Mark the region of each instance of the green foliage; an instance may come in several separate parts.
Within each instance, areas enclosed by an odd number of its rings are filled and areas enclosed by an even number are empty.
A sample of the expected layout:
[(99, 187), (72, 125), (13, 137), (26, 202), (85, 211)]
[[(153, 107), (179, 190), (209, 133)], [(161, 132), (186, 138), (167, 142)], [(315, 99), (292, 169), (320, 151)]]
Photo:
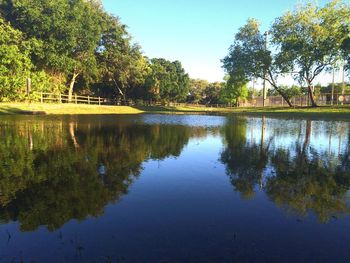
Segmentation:
[(297, 71), (296, 78), (302, 83), (306, 83), (309, 89), (310, 98), (314, 106), (316, 106), (312, 89), (314, 79), (321, 73), (328, 68), (334, 65), (341, 56), (341, 47), (344, 41), (347, 36), (344, 32), (344, 28), (349, 28), (350, 24), (350, 8), (342, 2), (336, 0), (329, 3), (322, 9), (311, 2), (298, 8), (292, 12), (288, 12), (282, 16), (276, 19), (272, 29), (273, 42), (280, 51), (276, 59), (278, 67), (282, 72), (293, 72)]
[(248, 98), (252, 99), (256, 97), (261, 95), (261, 90), (255, 89), (257, 88), (249, 87), (248, 90)]
[(31, 56), (40, 45), (40, 41), (33, 39), (26, 40), (22, 32), (11, 27), (11, 25), (0, 18), (0, 100), (22, 100), (26, 98), (26, 84), (27, 78), (31, 78), (32, 84), (32, 92), (52, 92), (65, 90), (61, 82), (55, 81), (53, 77), (49, 75), (44, 71), (36, 71), (34, 66), (31, 60)]
[(153, 99), (157, 100), (161, 99), (167, 102), (174, 101), (184, 101), (188, 95), (190, 80), (188, 74), (186, 74), (181, 64), (181, 62), (177, 61), (171, 62), (162, 58), (151, 59), (151, 72), (148, 76), (146, 81), (149, 86), (149, 91)]
[[(350, 92), (350, 86), (346, 85), (343, 88), (343, 84), (341, 83), (335, 83), (334, 88), (334, 93), (337, 94), (342, 94), (344, 88), (344, 91), (345, 94), (349, 94)], [(331, 94), (332, 92), (332, 84), (329, 84), (329, 85), (325, 87), (321, 87), (320, 89), (321, 93)]]
[(75, 79), (78, 75), (83, 74), (84, 78), (89, 79), (97, 75), (97, 64), (94, 54), (100, 39), (102, 22), (101, 10), (95, 7), (89, 2), (81, 0), (72, 1), (64, 0), (40, 0), (36, 1), (22, 0), (5, 0), (1, 7), (6, 15), (6, 19), (16, 28), (24, 32), (27, 37), (31, 39), (37, 39), (43, 44), (35, 49), (32, 55), (32, 60), (37, 68), (50, 72), (60, 72), (65, 74), (67, 78), (72, 78), (71, 88), (73, 90)]
[[(0, 11), (5, 15), (5, 19), (16, 29), (21, 38), (32, 45), (25, 48), (9, 46), (5, 43), (7, 50), (2, 49), (3, 61), (0, 65), (8, 69), (7, 61), (16, 59), (16, 70), (21, 73), (18, 78), (8, 78), (3, 86), (7, 87), (13, 94), (18, 94), (18, 89), (23, 86), (26, 76), (32, 76), (34, 84), (33, 91), (63, 92), (67, 90), (71, 99), (75, 90), (90, 94), (102, 95), (127, 102), (128, 99), (152, 99), (170, 101), (182, 101), (187, 97), (189, 78), (179, 61), (159, 63), (155, 59), (152, 63), (143, 55), (139, 46), (133, 43), (125, 25), (121, 24), (118, 18), (106, 13), (102, 8), (101, 1), (71, 0), (1, 0), (0, 5)], [(12, 73), (2, 68), (2, 76), (7, 76)], [(150, 67), (153, 62), (157, 64)], [(40, 71), (35, 73), (35, 69)], [(67, 84), (67, 88), (62, 87)], [(50, 86), (49, 82), (53, 82)]]
[(303, 83), (307, 84), (310, 97), (313, 106), (317, 106), (315, 100), (312, 87), (314, 79), (320, 74), (331, 67), (341, 58), (348, 59), (349, 53), (350, 11), (350, 6), (339, 0), (330, 1), (325, 7), (320, 8), (312, 2), (300, 6), (293, 11), (287, 13), (276, 19), (269, 33), (272, 37), (271, 52), (266, 49), (266, 45), (264, 37), (259, 30), (259, 25), (256, 20), (251, 19), (241, 28), (235, 37), (235, 41), (230, 48), (229, 53), (223, 60), (223, 66), (228, 74), (233, 78), (238, 78), (245, 81), (257, 78), (264, 79), (269, 82), (274, 89), (291, 105), (289, 99), (291, 95), (286, 93), (283, 87), (279, 87), (277, 80), (280, 74), (289, 74), (293, 72), (296, 79)]
[(222, 60), (224, 69), (225, 69), (229, 76), (231, 78), (242, 83), (245, 83), (251, 80), (259, 78), (264, 79), (271, 84), (271, 85), (285, 100), (291, 106), (289, 99), (279, 87), (277, 83), (277, 76), (281, 73), (278, 69), (277, 65), (276, 55), (271, 53), (267, 48), (265, 36), (260, 32), (258, 21), (250, 18), (245, 25), (238, 30), (240, 31), (236, 34), (234, 43), (231, 46), (229, 50), (229, 54)]
[(223, 83), (217, 82), (213, 82), (215, 83), (209, 83), (205, 89), (204, 91), (204, 95), (202, 101), (203, 104), (213, 105), (214, 104), (220, 104), (221, 102), (220, 94), (223, 86)]
[(248, 96), (248, 88), (247, 83), (242, 82), (238, 80), (236, 80), (231, 77), (229, 77), (223, 87), (221, 91), (221, 98), (223, 102), (234, 104), (239, 107), (239, 101), (244, 101)]
[(198, 103), (202, 101), (202, 100), (205, 95), (205, 90), (209, 83), (208, 81), (199, 79), (192, 79), (190, 80), (189, 89), (189, 94), (187, 98), (187, 101), (191, 103)]
[(73, 1), (61, 0), (40, 0), (36, 1), (22, 0), (8, 1), (4, 9), (7, 11), (7, 19), (17, 28), (26, 33), (27, 36), (41, 40), (45, 43), (42, 47), (41, 53), (36, 56), (36, 62), (44, 67), (46, 66), (54, 70), (64, 71), (70, 73), (83, 67), (90, 68), (94, 62), (89, 60), (94, 58), (93, 53), (98, 43), (101, 24), (97, 10), (87, 2), (82, 0)]
[(97, 53), (98, 59), (103, 80), (103, 83), (110, 87), (110, 93), (116, 97), (120, 97), (125, 101), (131, 95), (139, 95), (137, 89), (143, 85), (145, 81), (145, 77), (149, 71), (148, 61), (142, 56), (139, 45), (131, 45), (131, 38), (127, 32), (125, 25), (121, 24), (117, 17), (109, 16), (105, 16), (105, 27), (102, 36), (100, 46)]
[[(346, 63), (345, 65), (345, 69), (349, 72), (350, 72), (350, 33), (349, 31), (348, 36), (343, 42), (342, 47), (343, 56)], [(350, 32), (350, 29), (348, 29), (349, 30)]]
[(14, 100), (19, 99), (19, 95), (24, 93), (25, 90), (26, 80), (30, 75), (30, 71), (33, 67), (33, 66), (30, 60), (30, 43), (25, 40), (22, 33), (16, 29), (12, 28), (10, 24), (6, 22), (0, 17), (0, 101), (6, 99)]
[[(283, 85), (279, 87), (281, 88), (279, 89), (283, 90), (283, 91), (289, 99), (291, 99), (298, 96), (301, 96), (303, 93), (302, 89), (298, 86), (294, 85), (290, 86)], [(269, 90), (268, 93), (269, 96), (277, 96), (278, 94), (273, 90)]]
[(161, 58), (149, 59), (142, 54), (141, 47), (134, 43), (125, 26), (116, 17), (104, 12), (100, 0), (0, 0), (0, 11), (0, 100), (24, 100), (25, 82), (28, 77), (32, 77), (33, 91), (66, 92), (72, 97), (74, 91), (85, 94), (102, 96), (125, 102), (129, 100), (145, 101), (180, 102), (186, 101), (194, 103), (217, 104), (221, 102), (231, 102), (248, 97), (245, 84), (254, 79), (265, 79), (274, 89), (276, 94), (282, 95), (290, 106), (290, 98), (297, 95), (297, 91), (278, 85), (278, 78), (283, 74), (294, 73), (296, 79), (307, 84), (311, 100), (315, 105), (312, 89), (314, 78), (331, 67), (339, 60), (350, 61), (350, 6), (342, 1), (336, 0), (330, 2), (322, 8), (310, 2), (277, 18), (269, 33), (272, 37), (272, 42), (266, 46), (267, 36), (262, 33), (258, 21), (250, 18), (236, 35), (228, 54), (223, 60), (223, 65), (230, 78), (226, 85), (219, 83), (209, 83), (198, 80), (192, 82), (179, 61), (172, 62)]

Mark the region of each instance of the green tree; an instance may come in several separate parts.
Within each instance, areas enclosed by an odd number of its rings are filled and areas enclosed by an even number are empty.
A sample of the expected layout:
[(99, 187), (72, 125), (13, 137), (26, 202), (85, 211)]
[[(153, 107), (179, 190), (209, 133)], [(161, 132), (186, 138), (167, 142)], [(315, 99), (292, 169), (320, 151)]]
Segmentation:
[(145, 79), (150, 69), (149, 68), (148, 62), (145, 57), (143, 57), (139, 46), (131, 43), (131, 38), (126, 30), (126, 26), (120, 23), (119, 18), (108, 15), (104, 18), (106, 19), (105, 24), (106, 27), (103, 33), (99, 50), (97, 54), (99, 59), (101, 73), (103, 76), (104, 82), (111, 87), (113, 87), (113, 95), (122, 98), (125, 104), (133, 89), (144, 85)]
[(33, 62), (39, 69), (43, 69), (53, 74), (60, 72), (66, 75), (69, 80), (68, 94), (71, 101), (75, 83), (78, 77), (90, 78), (95, 76), (97, 72), (97, 66), (94, 54), (99, 42), (102, 28), (102, 10), (99, 9), (95, 2), (91, 1), (77, 0), (73, 1), (65, 0), (39, 0), (35, 1), (27, 0), (2, 0), (1, 9), (6, 16), (6, 19), (16, 28), (25, 33), (28, 38), (35, 38), (42, 41), (43, 45), (34, 52), (32, 58)]
[(24, 90), (26, 82), (26, 79), (30, 77), (30, 71), (32, 70), (33, 66), (30, 59), (31, 45), (30, 41), (26, 41), (22, 33), (16, 29), (12, 28), (10, 24), (6, 22), (0, 17), (0, 100), (4, 100), (4, 98), (13, 99), (19, 99), (20, 94), (24, 94)]
[(184, 101), (188, 95), (189, 87), (190, 80), (188, 75), (182, 67), (181, 62), (177, 61), (171, 62), (165, 59), (161, 58), (151, 59), (151, 72), (147, 78), (147, 82), (149, 86), (149, 89), (155, 99), (157, 100), (161, 99), (167, 102), (174, 101)]
[(205, 95), (204, 93), (206, 88), (209, 84), (207, 80), (197, 79), (192, 79), (190, 80), (189, 89), (189, 94), (187, 100), (188, 102), (193, 103), (197, 103), (201, 102), (201, 101)]
[(232, 79), (232, 77), (229, 77), (223, 87), (221, 91), (221, 98), (224, 102), (234, 104), (238, 107), (241, 100), (245, 100), (248, 96), (248, 88), (247, 83), (239, 81)]
[[(295, 85), (289, 86), (285, 85), (281, 85), (280, 87), (281, 91), (282, 89), (286, 95), (289, 99), (292, 99), (293, 97), (300, 96), (303, 94), (302, 90), (299, 86)], [(279, 94), (274, 90), (269, 90), (268, 93), (269, 96), (275, 96)]]
[(296, 77), (301, 83), (306, 83), (312, 106), (317, 106), (313, 88), (313, 84), (316, 77), (329, 67), (333, 66), (340, 57), (341, 46), (346, 36), (342, 28), (350, 26), (350, 11), (349, 6), (340, 1), (335, 0), (326, 5), (325, 7), (321, 8), (311, 2), (298, 8), (292, 12), (288, 12), (282, 16), (276, 19), (272, 29), (273, 42), (279, 50), (276, 60), (279, 69), (283, 72), (297, 72)]
[(265, 37), (260, 31), (258, 22), (253, 19), (249, 19), (245, 26), (240, 28), (238, 33), (236, 34), (234, 43), (231, 46), (229, 50), (229, 54), (222, 60), (224, 68), (230, 77), (234, 79), (239, 79), (243, 82), (247, 82), (250, 80), (260, 78), (265, 80), (270, 83), (273, 88), (282, 96), (289, 106), (292, 106), (292, 104), (284, 92), (280, 88), (277, 83), (277, 78), (281, 72), (278, 66), (279, 61), (277, 60), (278, 54), (272, 54), (266, 47)]
[(342, 48), (343, 56), (346, 63), (345, 68), (345, 70), (349, 71), (350, 69), (350, 28), (349, 30), (348, 37), (343, 41)]
[(202, 100), (202, 103), (211, 105), (215, 104), (219, 104), (221, 101), (220, 93), (224, 84), (219, 82), (212, 82), (214, 83), (209, 83), (209, 85), (205, 88), (204, 92), (204, 96)]

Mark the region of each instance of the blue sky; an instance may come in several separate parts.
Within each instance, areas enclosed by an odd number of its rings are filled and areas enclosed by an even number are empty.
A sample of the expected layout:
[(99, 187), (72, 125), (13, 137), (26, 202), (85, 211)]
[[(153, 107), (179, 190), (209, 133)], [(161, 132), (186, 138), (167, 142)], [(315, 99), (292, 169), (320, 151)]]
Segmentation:
[[(129, 33), (134, 37), (134, 41), (140, 44), (145, 55), (151, 58), (162, 57), (171, 60), (179, 60), (192, 78), (199, 78), (211, 81), (221, 81), (224, 75), (220, 60), (225, 56), (238, 28), (244, 24), (248, 18), (253, 17), (261, 22), (263, 29), (267, 29), (276, 17), (293, 8), (300, 1), (290, 0), (252, 0), (248, 1), (222, 0), (103, 0), (104, 6), (107, 11), (120, 17), (122, 22), (128, 26)], [(319, 2), (324, 4), (325, 0)]]

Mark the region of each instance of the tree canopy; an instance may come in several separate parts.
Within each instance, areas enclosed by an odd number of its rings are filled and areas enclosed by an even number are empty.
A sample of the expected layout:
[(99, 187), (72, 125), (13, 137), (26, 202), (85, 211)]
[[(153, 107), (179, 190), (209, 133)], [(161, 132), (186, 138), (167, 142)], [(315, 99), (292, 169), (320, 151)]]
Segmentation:
[(340, 60), (341, 54), (341, 47), (344, 41), (347, 36), (344, 32), (344, 28), (350, 28), (350, 9), (348, 5), (336, 0), (331, 2), (324, 7), (321, 8), (311, 2), (306, 5), (301, 6), (292, 12), (288, 12), (281, 17), (277, 18), (271, 29), (273, 38), (273, 42), (280, 51), (277, 56), (278, 68), (283, 72), (296, 72), (295, 76), (301, 83), (305, 83), (308, 88), (308, 92), (313, 106), (317, 106), (314, 95), (313, 84), (316, 77), (329, 67), (333, 67), (338, 60)]
[(256, 78), (260, 78), (265, 80), (270, 83), (273, 88), (281, 95), (290, 106), (293, 106), (285, 94), (279, 87), (277, 83), (277, 79), (280, 72), (279, 72), (276, 59), (276, 55), (272, 54), (272, 52), (268, 50), (266, 43), (266, 36), (261, 32), (259, 23), (254, 19), (249, 19), (245, 25), (238, 30), (240, 31), (236, 34), (234, 43), (230, 46), (229, 53), (223, 60), (223, 66), (231, 79), (237, 82), (247, 82)]
[[(125, 103), (130, 99), (150, 99), (170, 101), (184, 101), (188, 93), (189, 77), (179, 61), (172, 62), (165, 59), (149, 59), (144, 56), (139, 45), (133, 41), (125, 25), (121, 23), (119, 18), (104, 11), (101, 1), (83, 0), (40, 0), (36, 1), (24, 0), (0, 0), (0, 6), (2, 39), (0, 39), (2, 45), (0, 66), (2, 79), (2, 99), (14, 99), (12, 94), (17, 94), (19, 89), (24, 89), (26, 78), (45, 79), (53, 85), (42, 85), (35, 83), (38, 88), (51, 87), (49, 91), (68, 92), (70, 101), (74, 92), (80, 92), (89, 95), (104, 95)], [(35, 71), (40, 72), (40, 77), (32, 77)]]
[[(223, 66), (232, 79), (239, 81), (252, 81), (257, 78), (264, 79), (285, 99), (288, 104), (292, 106), (288, 96), (278, 83), (278, 78), (291, 74), (302, 84), (307, 86), (312, 106), (317, 106), (314, 91), (314, 81), (317, 76), (334, 66), (340, 59), (349, 60), (349, 39), (350, 17), (350, 6), (339, 0), (334, 0), (321, 7), (312, 2), (299, 6), (294, 10), (288, 12), (277, 18), (270, 29), (264, 35), (260, 30), (259, 23), (254, 19), (249, 19), (245, 25), (239, 29), (234, 41), (229, 50), (229, 54), (223, 59)], [(269, 35), (272, 41), (269, 41)]]
[(20, 92), (26, 82), (26, 78), (30, 77), (30, 72), (33, 67), (30, 59), (31, 43), (25, 40), (23, 35), (21, 31), (15, 29), (7, 22), (5, 22), (0, 16), (0, 96), (6, 94), (9, 99), (15, 98)]
[(142, 48), (129, 34), (127, 26), (121, 22), (120, 18), (105, 11), (100, 0), (0, 0), (0, 90), (0, 100), (25, 100), (26, 96), (26, 79), (32, 78), (32, 91), (56, 93), (67, 93), (70, 101), (75, 94), (105, 97), (116, 103), (126, 103), (138, 101), (163, 103), (176, 102), (187, 102), (207, 104), (217, 104), (228, 103), (237, 105), (248, 96), (246, 84), (262, 79), (274, 88), (274, 94), (281, 95), (288, 104), (292, 106), (290, 91), (280, 84), (280, 78), (292, 74), (302, 87), (306, 87), (313, 106), (317, 106), (316, 101), (317, 92), (314, 88), (316, 77), (343, 61), (350, 73), (350, 5), (340, 0), (334, 0), (321, 7), (311, 1), (301, 5), (277, 18), (267, 32), (262, 32), (258, 21), (251, 17), (238, 31), (226, 57), (222, 61), (228, 77), (221, 82), (210, 83), (204, 80), (191, 80), (180, 60), (170, 61), (165, 58), (149, 58), (143, 53)]

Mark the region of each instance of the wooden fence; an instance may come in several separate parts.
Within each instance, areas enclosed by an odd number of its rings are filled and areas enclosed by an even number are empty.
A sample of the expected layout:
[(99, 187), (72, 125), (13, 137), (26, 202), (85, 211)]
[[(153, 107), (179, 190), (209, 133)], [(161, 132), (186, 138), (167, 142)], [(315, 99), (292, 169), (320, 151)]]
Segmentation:
[[(106, 98), (89, 96), (79, 96), (74, 94), (70, 102), (69, 100), (69, 96), (64, 94), (37, 92), (31, 93), (31, 99), (43, 103), (69, 103), (82, 104), (105, 105), (120, 105), (120, 102)], [(339, 105), (350, 104), (350, 94), (321, 94), (316, 97), (316, 102), (320, 105)], [(168, 103), (167, 106), (189, 107), (200, 108), (204, 107), (223, 108), (229, 108), (234, 107), (230, 104), (214, 104), (209, 105), (185, 103)], [(288, 105), (281, 96), (268, 96), (265, 102), (266, 107), (287, 107)], [(263, 97), (257, 97), (240, 103), (239, 107), (263, 107)], [(310, 102), (307, 95), (292, 97), (291, 101), (294, 106), (310, 106)], [(130, 100), (125, 105), (133, 106), (138, 105), (157, 106), (161, 106), (161, 103), (149, 102), (142, 101), (141, 103)]]
[(33, 95), (34, 100), (43, 103), (67, 103), (84, 104), (105, 105), (110, 105), (113, 103), (109, 99), (105, 98), (89, 96), (79, 96), (75, 94), (72, 96), (72, 100), (70, 102), (69, 100), (69, 96), (64, 94), (47, 93), (41, 92), (35, 92), (31, 95)]

